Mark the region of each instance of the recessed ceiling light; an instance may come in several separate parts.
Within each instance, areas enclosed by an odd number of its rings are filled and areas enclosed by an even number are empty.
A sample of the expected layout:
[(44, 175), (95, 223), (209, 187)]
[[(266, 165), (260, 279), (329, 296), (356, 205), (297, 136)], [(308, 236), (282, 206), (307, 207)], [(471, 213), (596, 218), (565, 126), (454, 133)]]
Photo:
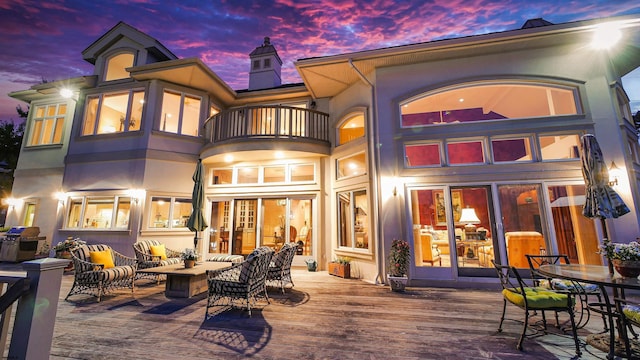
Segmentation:
[(233, 160), (233, 156), (229, 154), (228, 154), (224, 156), (224, 161), (228, 163), (232, 162)]

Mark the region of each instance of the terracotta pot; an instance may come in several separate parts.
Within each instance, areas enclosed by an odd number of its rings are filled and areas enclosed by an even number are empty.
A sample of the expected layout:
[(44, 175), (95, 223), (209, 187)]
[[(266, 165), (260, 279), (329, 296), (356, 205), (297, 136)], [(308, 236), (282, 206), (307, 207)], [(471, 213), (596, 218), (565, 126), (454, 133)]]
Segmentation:
[(185, 268), (193, 268), (195, 265), (195, 260), (184, 260)]
[(615, 269), (620, 275), (624, 277), (635, 278), (640, 276), (640, 261), (624, 260), (618, 260), (614, 259), (612, 262)]

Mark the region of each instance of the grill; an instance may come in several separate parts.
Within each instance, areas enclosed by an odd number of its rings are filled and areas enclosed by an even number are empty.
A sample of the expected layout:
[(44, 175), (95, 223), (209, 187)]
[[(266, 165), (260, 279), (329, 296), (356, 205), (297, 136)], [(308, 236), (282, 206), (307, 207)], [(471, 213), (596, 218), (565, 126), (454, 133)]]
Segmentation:
[(40, 232), (39, 227), (14, 226), (5, 235), (4, 239), (0, 244), (0, 261), (16, 262), (35, 259), (35, 255), (37, 251), (39, 242), (41, 240), (46, 240), (46, 237), (42, 237), (38, 236)]

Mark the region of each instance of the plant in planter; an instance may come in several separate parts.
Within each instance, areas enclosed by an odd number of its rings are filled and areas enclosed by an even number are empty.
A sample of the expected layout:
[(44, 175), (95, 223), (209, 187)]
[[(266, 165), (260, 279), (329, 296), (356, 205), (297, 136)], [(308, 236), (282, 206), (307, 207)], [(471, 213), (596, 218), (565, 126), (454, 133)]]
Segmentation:
[(404, 291), (408, 278), (408, 272), (410, 257), (410, 251), (408, 242), (406, 240), (394, 239), (392, 243), (388, 258), (389, 273), (388, 274), (389, 283), (393, 291)]
[(185, 266), (185, 268), (191, 268), (195, 266), (195, 262), (196, 262), (198, 258), (198, 254), (196, 252), (193, 248), (185, 248), (185, 249), (181, 254), (181, 258), (183, 259)]
[(328, 270), (329, 274), (348, 279), (350, 278), (350, 266), (351, 260), (350, 258), (341, 256), (336, 258), (336, 259), (331, 261), (328, 265)]
[[(78, 238), (69, 237), (63, 241), (56, 244), (54, 248), (55, 253), (55, 257), (61, 259), (71, 259), (71, 251), (72, 251), (81, 246), (86, 245), (86, 242)], [(69, 265), (63, 270), (68, 271), (73, 270), (73, 262), (69, 260)]]
[(623, 277), (638, 277), (640, 274), (640, 243), (633, 241), (627, 244), (623, 243), (613, 243), (606, 238), (603, 243), (599, 248), (598, 253), (607, 257), (612, 271), (611, 266), (617, 270)]

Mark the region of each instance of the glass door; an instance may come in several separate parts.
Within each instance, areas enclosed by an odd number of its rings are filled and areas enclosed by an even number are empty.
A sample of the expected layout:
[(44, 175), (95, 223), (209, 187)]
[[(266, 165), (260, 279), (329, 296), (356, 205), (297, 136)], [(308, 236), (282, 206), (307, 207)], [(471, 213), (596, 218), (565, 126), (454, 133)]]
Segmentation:
[(256, 212), (258, 200), (256, 199), (239, 199), (234, 201), (234, 228), (232, 240), (232, 254), (241, 255), (248, 255), (256, 248)]

